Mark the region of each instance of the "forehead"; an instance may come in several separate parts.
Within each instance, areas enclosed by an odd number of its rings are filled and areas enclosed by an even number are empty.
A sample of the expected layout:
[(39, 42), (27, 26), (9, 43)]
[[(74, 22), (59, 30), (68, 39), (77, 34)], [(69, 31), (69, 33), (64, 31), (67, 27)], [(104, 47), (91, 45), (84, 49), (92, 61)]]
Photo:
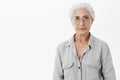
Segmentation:
[(90, 15), (89, 11), (85, 8), (78, 8), (73, 11), (73, 16), (82, 16), (86, 15), (90, 16)]

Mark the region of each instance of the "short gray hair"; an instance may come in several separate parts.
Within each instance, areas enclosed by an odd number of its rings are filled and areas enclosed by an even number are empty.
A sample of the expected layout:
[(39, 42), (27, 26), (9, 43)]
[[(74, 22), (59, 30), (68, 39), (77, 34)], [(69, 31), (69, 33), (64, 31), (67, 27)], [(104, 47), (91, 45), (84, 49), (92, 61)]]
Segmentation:
[(80, 8), (84, 8), (88, 10), (93, 20), (95, 19), (95, 13), (92, 6), (90, 4), (86, 3), (81, 3), (73, 5), (70, 9), (70, 20), (72, 16), (75, 9)]

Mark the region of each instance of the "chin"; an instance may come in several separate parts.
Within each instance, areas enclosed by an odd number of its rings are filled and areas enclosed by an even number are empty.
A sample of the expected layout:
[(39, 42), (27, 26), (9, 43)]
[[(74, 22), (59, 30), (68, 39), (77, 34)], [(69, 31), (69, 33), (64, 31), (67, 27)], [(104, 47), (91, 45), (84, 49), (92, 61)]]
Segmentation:
[(84, 31), (81, 31), (77, 32), (77, 34), (82, 35), (84, 35), (88, 33), (89, 32)]

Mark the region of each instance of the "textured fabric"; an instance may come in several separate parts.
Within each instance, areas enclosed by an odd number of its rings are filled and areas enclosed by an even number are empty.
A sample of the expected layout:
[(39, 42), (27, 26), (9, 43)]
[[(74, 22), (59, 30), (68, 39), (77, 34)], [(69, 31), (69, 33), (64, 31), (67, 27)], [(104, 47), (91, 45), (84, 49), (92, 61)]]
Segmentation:
[(74, 34), (71, 39), (68, 40), (58, 45), (56, 53), (55, 62), (55, 64), (53, 76), (53, 80), (116, 80), (115, 73), (115, 71), (113, 65), (111, 54), (109, 48), (109, 47), (106, 42), (103, 41), (97, 38), (90, 34), (90, 36), (89, 41), (87, 46), (83, 52), (83, 54), (79, 61), (79, 59), (78, 59), (74, 42)]

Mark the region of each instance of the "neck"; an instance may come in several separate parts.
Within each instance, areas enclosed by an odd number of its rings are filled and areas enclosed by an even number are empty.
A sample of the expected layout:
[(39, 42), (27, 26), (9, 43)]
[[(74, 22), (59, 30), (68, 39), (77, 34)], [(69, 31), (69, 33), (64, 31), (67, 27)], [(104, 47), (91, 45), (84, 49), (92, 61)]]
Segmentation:
[(75, 36), (75, 42), (82, 43), (84, 43), (88, 41), (89, 39), (89, 33), (84, 35), (81, 35), (76, 33)]

